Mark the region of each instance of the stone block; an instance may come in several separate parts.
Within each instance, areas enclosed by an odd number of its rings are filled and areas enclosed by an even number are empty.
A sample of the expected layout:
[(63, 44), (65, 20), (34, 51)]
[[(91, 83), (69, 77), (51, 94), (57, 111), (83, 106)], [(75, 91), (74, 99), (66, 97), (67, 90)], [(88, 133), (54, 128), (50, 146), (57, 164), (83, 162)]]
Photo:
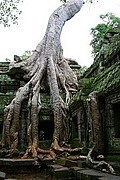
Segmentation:
[(47, 165), (52, 165), (53, 163), (53, 158), (44, 158), (43, 160), (43, 164), (44, 163)]
[(70, 167), (72, 167), (77, 166), (77, 161), (69, 160), (67, 158), (65, 165), (65, 166)]
[(82, 180), (98, 180), (98, 177), (102, 177), (103, 173), (100, 172), (92, 169), (86, 169), (78, 171), (77, 172), (77, 179)]
[(77, 171), (83, 170), (83, 168), (76, 167), (72, 167), (71, 166), (70, 171), (73, 175), (73, 176), (77, 177)]
[(0, 171), (0, 180), (6, 179), (5, 178), (6, 174), (5, 173)]
[(55, 163), (60, 165), (65, 166), (66, 160), (65, 158), (59, 158), (61, 159), (57, 159), (56, 158)]
[(72, 177), (67, 178), (57, 179), (58, 180), (76, 180), (76, 178)]
[(98, 180), (120, 180), (120, 176), (117, 176), (109, 174), (106, 173), (106, 175), (102, 177), (99, 177)]
[(56, 169), (54, 171), (54, 177), (58, 179), (66, 178), (67, 180), (70, 176), (69, 169), (67, 167), (64, 167)]
[(77, 161), (77, 165), (81, 168), (86, 168), (86, 162), (87, 161), (79, 160)]
[(57, 169), (63, 168), (63, 166), (56, 164), (52, 165), (49, 165), (50, 168), (53, 172), (56, 168)]

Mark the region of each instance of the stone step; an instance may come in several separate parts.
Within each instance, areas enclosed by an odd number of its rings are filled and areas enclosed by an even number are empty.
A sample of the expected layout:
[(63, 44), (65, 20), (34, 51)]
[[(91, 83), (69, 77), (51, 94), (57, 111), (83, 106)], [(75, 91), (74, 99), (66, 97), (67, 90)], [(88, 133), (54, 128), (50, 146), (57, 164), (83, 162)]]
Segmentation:
[(110, 175), (106, 175), (108, 176), (98, 178), (98, 180), (120, 180), (120, 177), (118, 176)]
[[(72, 177), (68, 177), (70, 178), (65, 178), (57, 179), (58, 180), (76, 180), (76, 178)], [(55, 179), (55, 180), (56, 180), (56, 179)]]
[(100, 178), (101, 176), (101, 174), (100, 173), (95, 171), (91, 169), (85, 169), (77, 171), (77, 179), (82, 180), (97, 180), (99, 176)]
[(60, 165), (56, 164), (52, 165), (49, 166), (51, 171), (53, 175), (53, 179), (58, 180), (68, 180), (70, 179), (77, 180), (75, 179), (80, 180), (120, 180), (120, 176), (110, 174), (103, 172), (93, 169), (85, 168), (81, 168), (77, 166), (71, 167), (69, 167), (69, 164), (73, 163), (72, 165), (75, 163), (70, 161), (69, 160), (68, 166), (68, 167), (67, 167)]
[(78, 170), (77, 168), (77, 179), (80, 180), (120, 180), (120, 176), (112, 175), (107, 173), (103, 173), (103, 172), (92, 169), (82, 169)]
[(33, 167), (35, 162), (34, 159), (12, 159), (0, 158), (0, 166), (16, 166), (14, 167), (18, 166), (16, 167), (21, 166), (26, 166), (24, 167), (29, 166), (32, 165)]
[(72, 167), (77, 166), (77, 161), (69, 160), (67, 158), (65, 165), (65, 166), (70, 167)]
[(72, 176), (71, 178), (71, 172), (69, 168), (67, 167), (62, 166), (62, 165), (55, 164), (53, 165), (49, 165), (50, 170), (52, 173), (53, 179), (58, 180), (76, 180), (76, 178)]
[(6, 173), (0, 171), (0, 180), (1, 180), (5, 179)]
[(58, 179), (66, 178), (67, 180), (70, 176), (69, 169), (70, 168), (64, 167), (56, 169), (54, 171), (54, 177)]

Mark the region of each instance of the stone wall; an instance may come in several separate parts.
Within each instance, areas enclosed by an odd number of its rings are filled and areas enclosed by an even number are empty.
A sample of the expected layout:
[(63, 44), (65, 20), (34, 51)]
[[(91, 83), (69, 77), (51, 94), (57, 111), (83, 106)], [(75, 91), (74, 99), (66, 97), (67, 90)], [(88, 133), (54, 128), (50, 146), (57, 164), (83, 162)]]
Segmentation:
[[(104, 46), (104, 50), (101, 55), (101, 52), (95, 57), (94, 62), (87, 70), (79, 81), (79, 91), (74, 95), (70, 105), (71, 113), (71, 117), (73, 125), (74, 126), (74, 122), (77, 122), (76, 128), (78, 133), (77, 132), (77, 137), (74, 138), (74, 127), (72, 133), (73, 133), (72, 139), (76, 142), (83, 145), (92, 146), (93, 142), (94, 143), (100, 144), (99, 139), (97, 143), (96, 138), (94, 127), (95, 129), (95, 121), (94, 117), (99, 118), (101, 123), (101, 132), (98, 131), (98, 134), (102, 133), (102, 137), (104, 145), (104, 152), (108, 154), (120, 154), (120, 133), (119, 129), (120, 125), (120, 28), (113, 30), (114, 33), (111, 32), (110, 42)], [(93, 109), (97, 109), (96, 116), (92, 109), (91, 104), (91, 96), (94, 101), (98, 101), (98, 110), (95, 106)], [(92, 95), (94, 92), (97, 96), (96, 100)]]
[(20, 82), (10, 78), (11, 77), (8, 77), (7, 73), (3, 73), (3, 72), (7, 72), (9, 67), (9, 62), (1, 62), (0, 65), (0, 135), (2, 131), (2, 126), (4, 115), (4, 109), (5, 105), (8, 105), (14, 97), (15, 95), (16, 90), (19, 88), (20, 84)]

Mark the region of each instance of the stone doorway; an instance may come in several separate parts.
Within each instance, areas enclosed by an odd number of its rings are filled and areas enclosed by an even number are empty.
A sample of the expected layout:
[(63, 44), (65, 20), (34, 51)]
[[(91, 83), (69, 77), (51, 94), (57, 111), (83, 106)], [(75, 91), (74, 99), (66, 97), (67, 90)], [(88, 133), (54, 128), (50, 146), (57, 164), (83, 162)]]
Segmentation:
[(120, 101), (119, 103), (113, 104), (113, 114), (114, 124), (115, 138), (120, 138)]
[(54, 122), (51, 120), (41, 120), (43, 121), (39, 121), (39, 130), (38, 128), (39, 132), (39, 144), (40, 148), (45, 149), (49, 149), (51, 145), (53, 137), (54, 127)]
[(48, 140), (53, 139), (54, 124), (53, 121), (40, 121), (39, 126), (39, 139), (40, 141), (44, 140)]

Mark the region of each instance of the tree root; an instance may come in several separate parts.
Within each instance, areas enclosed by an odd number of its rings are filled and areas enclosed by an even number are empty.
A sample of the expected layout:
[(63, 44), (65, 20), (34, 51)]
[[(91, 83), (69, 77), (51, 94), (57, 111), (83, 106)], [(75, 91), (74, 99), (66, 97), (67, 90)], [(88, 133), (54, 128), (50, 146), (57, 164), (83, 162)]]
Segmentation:
[[(77, 154), (81, 152), (82, 148), (73, 148), (73, 149), (69, 147), (63, 147), (59, 146), (57, 138), (56, 140), (55, 138), (52, 144), (52, 147), (54, 151), (58, 154), (62, 153), (66, 153), (65, 152), (69, 154)], [(67, 146), (66, 143), (65, 145)]]
[(86, 159), (86, 163), (89, 167), (100, 170), (106, 172), (113, 174), (115, 174), (115, 171), (111, 165), (104, 160), (104, 156), (102, 155), (97, 156), (97, 159), (99, 160), (95, 160), (91, 157), (94, 149), (95, 147), (94, 145), (90, 150), (88, 154)]
[(56, 155), (61, 155), (61, 156), (67, 153), (69, 155), (73, 154), (77, 154), (81, 152), (82, 148), (73, 148), (75, 149), (63, 147), (59, 146), (57, 138), (56, 140), (55, 138), (51, 146), (51, 148), (46, 150), (45, 150), (38, 147), (36, 149), (35, 146), (29, 146), (26, 151), (22, 158), (22, 159), (26, 159), (30, 156), (32, 156), (32, 158), (36, 159), (38, 156), (43, 157), (47, 157), (55, 159), (58, 156)]
[(32, 158), (34, 158), (34, 160), (37, 160), (40, 155), (41, 158), (48, 157), (46, 158), (51, 158), (55, 159), (56, 157), (56, 155), (52, 149), (46, 150), (39, 148), (35, 149), (35, 147), (31, 146), (25, 151), (27, 152), (23, 155), (22, 159), (27, 159), (30, 155), (31, 154), (32, 154)]

